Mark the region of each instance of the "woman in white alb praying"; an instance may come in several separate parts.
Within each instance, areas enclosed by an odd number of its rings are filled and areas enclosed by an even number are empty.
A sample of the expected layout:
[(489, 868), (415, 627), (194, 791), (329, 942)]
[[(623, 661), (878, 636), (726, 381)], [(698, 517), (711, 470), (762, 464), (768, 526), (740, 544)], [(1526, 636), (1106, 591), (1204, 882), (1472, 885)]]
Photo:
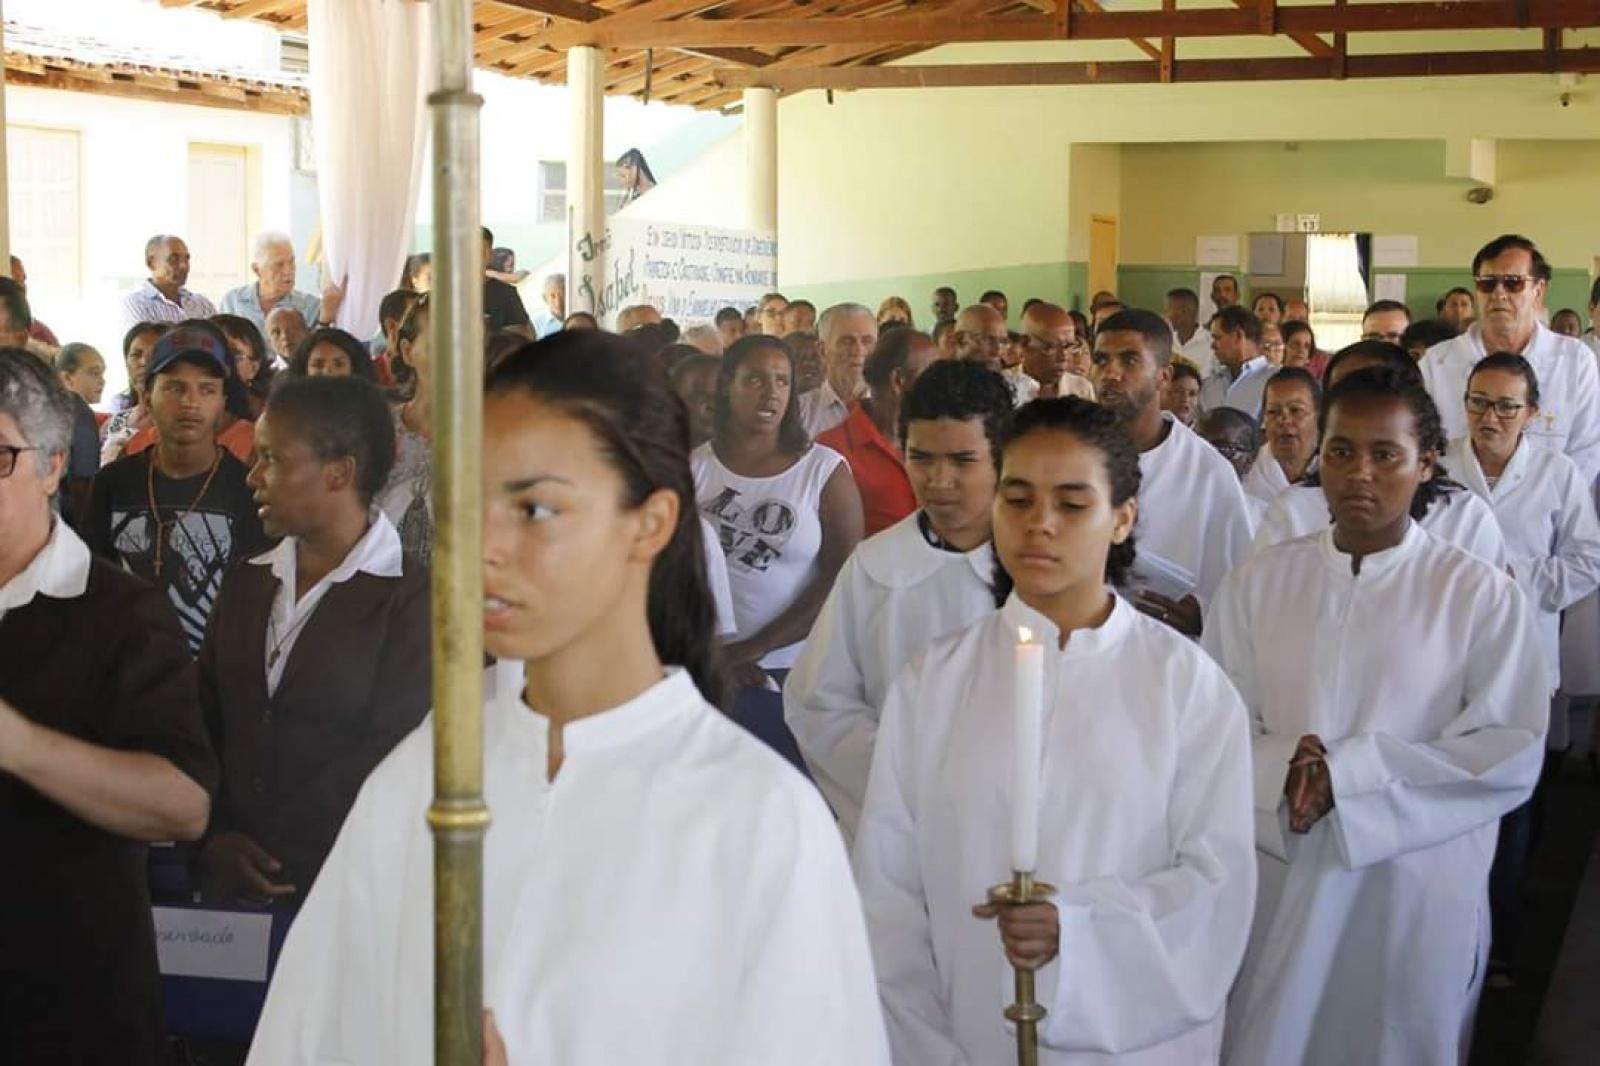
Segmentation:
[(907, 472), (919, 507), (912, 515), (859, 545), (844, 565), (784, 687), (785, 718), (814, 777), (838, 817), (847, 843), (853, 841), (866, 790), (880, 709), (889, 686), (910, 659), (937, 638), (966, 627), (995, 610), (993, 590), (994, 556), (990, 544), (992, 507), (997, 483), (999, 435), (1015, 404), (1006, 378), (973, 361), (942, 360), (925, 369), (904, 399), (900, 414)]
[[(1007, 437), (992, 525), (1005, 606), (970, 628), (933, 643), (892, 685), (884, 708), (854, 858), (895, 1062), (900, 1066), (985, 1066), (1012, 1061), (1016, 1048), (1001, 1011), (1012, 999), (1012, 964), (1036, 970), (1037, 1000), (1049, 1010), (1040, 1028), (1040, 1063), (1193, 1066), (1218, 1060), (1224, 1000), (1247, 941), (1254, 888), (1248, 733), (1243, 705), (1220, 669), (1184, 636), (1133, 608), (1109, 586), (1132, 564), (1140, 457), (1111, 412), (1078, 397), (1036, 400), (1018, 411)], [(1042, 763), (1039, 772), (1037, 878), (1056, 887), (1049, 901), (1000, 913), (985, 903), (988, 887), (1011, 878), (1010, 821), (1014, 796), (1013, 708), (1020, 630), (1027, 628), (1043, 646)]]
[[(484, 709), (485, 793), (492, 818), (484, 848), (484, 992), (489, 1060), (514, 1064), (701, 1066), (884, 1064), (888, 1054), (859, 903), (838, 833), (817, 791), (782, 759), (717, 711), (713, 621), (688, 458), (686, 416), (661, 376), (639, 373), (636, 355), (615, 336), (579, 331), (556, 335), (511, 357), (491, 375), (485, 409), (485, 640), (492, 654), (526, 663), (526, 688), (489, 699)], [(250, 1056), (256, 1066), (338, 1063), (421, 1066), (433, 1057), (433, 849), (424, 818), (431, 792), (431, 721), (407, 738), (368, 780), (284, 948)]]
[(1427, 443), (1443, 436), (1437, 411), (1417, 377), (1387, 367), (1352, 373), (1327, 392), (1322, 410), (1321, 486), (1335, 519), (1332, 528), (1268, 548), (1227, 577), (1206, 620), (1204, 643), (1227, 669), (1249, 708), (1253, 737), (1256, 824), (1260, 885), (1251, 943), (1230, 1004), (1226, 1059), (1231, 1066), (1419, 1066), (1463, 1062), (1488, 947), (1487, 879), (1500, 817), (1526, 799), (1539, 772), (1548, 700), (1536, 626), (1523, 594), (1503, 571), (1427, 533), (1413, 518), (1415, 498), (1428, 487), (1438, 453)]
[[(1446, 465), (1435, 462), (1430, 483), (1419, 496), (1413, 518), (1429, 533), (1494, 565), (1503, 566), (1506, 560), (1506, 541), (1491, 506), (1450, 476)], [(1251, 556), (1274, 544), (1329, 528), (1332, 514), (1315, 469), (1296, 483), (1279, 492), (1269, 505), (1252, 541)], [(1380, 366), (1390, 368), (1407, 379), (1423, 380), (1415, 362), (1401, 347), (1379, 339), (1355, 342), (1332, 356), (1324, 372), (1324, 392), (1357, 371)], [(1442, 427), (1425, 444), (1439, 458), (1447, 443)]]

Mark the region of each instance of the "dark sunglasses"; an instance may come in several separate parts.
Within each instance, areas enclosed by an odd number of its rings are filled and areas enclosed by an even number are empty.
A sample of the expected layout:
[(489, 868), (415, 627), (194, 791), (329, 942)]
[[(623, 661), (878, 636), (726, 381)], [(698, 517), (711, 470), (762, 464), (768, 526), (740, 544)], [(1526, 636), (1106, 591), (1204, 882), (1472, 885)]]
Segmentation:
[(1475, 285), (1478, 292), (1486, 295), (1492, 293), (1498, 288), (1503, 287), (1507, 293), (1514, 294), (1522, 292), (1528, 283), (1538, 280), (1528, 275), (1510, 274), (1508, 275), (1487, 275), (1474, 277)]

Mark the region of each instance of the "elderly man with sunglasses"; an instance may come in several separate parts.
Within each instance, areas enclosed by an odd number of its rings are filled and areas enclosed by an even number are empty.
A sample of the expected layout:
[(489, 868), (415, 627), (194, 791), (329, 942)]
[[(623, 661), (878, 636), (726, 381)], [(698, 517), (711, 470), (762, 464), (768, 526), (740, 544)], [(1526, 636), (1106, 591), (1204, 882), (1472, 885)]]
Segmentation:
[(1438, 406), (1447, 436), (1454, 439), (1469, 433), (1462, 401), (1473, 366), (1488, 354), (1506, 352), (1523, 356), (1533, 368), (1541, 387), (1541, 412), (1523, 431), (1530, 440), (1569, 455), (1591, 483), (1600, 475), (1600, 377), (1594, 352), (1576, 338), (1556, 334), (1539, 320), (1552, 270), (1533, 242), (1519, 235), (1502, 235), (1483, 247), (1472, 261), (1478, 316), (1476, 322), (1462, 335), (1430, 348), (1420, 363), (1426, 386)]
[(61, 482), (72, 430), (73, 407), (53, 372), (30, 353), (0, 348), (0, 848), (7, 876), (0, 877), (0, 1063), (107, 1063), (160, 1066), (167, 1061), (155, 938), (146, 876), (146, 843), (197, 838), (205, 827), (218, 769), (203, 726), (197, 681), (176, 619), (162, 594), (120, 568), (93, 558), (82, 540), (52, 510), (51, 499)]

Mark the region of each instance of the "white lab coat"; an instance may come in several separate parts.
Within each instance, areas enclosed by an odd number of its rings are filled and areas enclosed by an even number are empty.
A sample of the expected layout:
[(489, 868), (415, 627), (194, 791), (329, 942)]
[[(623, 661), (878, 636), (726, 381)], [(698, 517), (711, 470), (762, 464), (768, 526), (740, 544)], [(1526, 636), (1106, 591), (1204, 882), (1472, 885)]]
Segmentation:
[[(1507, 575), (1410, 524), (1400, 546), (1364, 558), (1359, 576), (1332, 543), (1332, 530), (1280, 544), (1251, 559), (1225, 582), (1206, 621), (1204, 644), (1226, 668), (1249, 708), (1254, 736), (1255, 812), (1261, 881), (1250, 947), (1230, 1004), (1227, 1060), (1230, 1066), (1441, 1066), (1463, 1058), (1488, 946), (1487, 880), (1501, 816), (1527, 799), (1540, 770), (1548, 704), (1536, 627), (1522, 593)], [(1290, 756), (1305, 734), (1317, 734), (1326, 746), (1335, 807), (1304, 836), (1289, 833), (1283, 792)]]
[[(1471, 491), (1457, 489), (1434, 501), (1419, 525), (1430, 534), (1498, 567), (1503, 567), (1506, 560), (1505, 540), (1491, 507)], [(1257, 529), (1250, 553), (1252, 557), (1273, 545), (1326, 529), (1331, 525), (1331, 515), (1322, 486), (1296, 485), (1280, 494), (1267, 509), (1266, 515)]]
[[(1534, 369), (1540, 386), (1541, 399), (1540, 412), (1524, 431), (1529, 439), (1568, 454), (1591, 483), (1600, 475), (1600, 377), (1594, 352), (1578, 339), (1557, 334), (1541, 324), (1536, 324), (1535, 333), (1523, 354)], [(1444, 429), (1450, 438), (1469, 435), (1464, 403), (1472, 367), (1488, 354), (1483, 345), (1480, 325), (1475, 324), (1460, 336), (1430, 348), (1419, 364), (1425, 384), (1438, 407)]]
[[(492, 818), (484, 852), (484, 993), (514, 1064), (698, 1066), (764, 1064), (887, 1063), (887, 1050), (857, 893), (834, 825), (813, 787), (779, 757), (703, 701), (685, 673), (676, 671), (626, 705), (564, 726), (564, 765), (547, 783), (547, 722), (509, 690), (485, 704), (485, 791)], [(434, 749), (431, 718), (401, 744), (367, 781), (283, 951), (249, 1058), (251, 1066), (424, 1066), (433, 1062), (433, 848), (426, 822)]]
[(995, 923), (971, 916), (991, 885), (1008, 880), (1015, 644), (1019, 625), (1041, 634), (1046, 651), (1038, 879), (1057, 886), (1060, 955), (1037, 973), (1037, 998), (1050, 1011), (1041, 1026), (1040, 1062), (1049, 1066), (1189, 1066), (1217, 1060), (1225, 996), (1247, 938), (1254, 882), (1250, 819), (1248, 742), (1244, 710), (1227, 680), (1194, 644), (1120, 600), (1100, 628), (1074, 632), (1063, 650), (1054, 624), (1013, 597), (1002, 611), (929, 647), (893, 684), (886, 703), (854, 857), (896, 1066), (993, 1066), (1014, 1060), (1015, 1044), (1001, 1011), (1012, 999), (1012, 976)]
[(995, 561), (990, 543), (963, 554), (931, 547), (919, 527), (919, 511), (857, 546), (843, 567), (784, 686), (785, 719), (813, 775), (839, 820), (847, 844), (853, 841), (866, 792), (880, 710), (890, 685), (911, 658), (938, 638), (966, 628), (996, 609), (991, 585)]
[(1490, 487), (1469, 438), (1452, 439), (1446, 452), (1451, 472), (1491, 506), (1506, 540), (1507, 565), (1537, 615), (1550, 689), (1560, 687), (1559, 614), (1600, 587), (1600, 520), (1596, 516), (1591, 490), (1575, 463), (1564, 454), (1523, 438), (1494, 487)]
[(1205, 605), (1226, 573), (1248, 554), (1253, 529), (1243, 490), (1234, 468), (1201, 438), (1164, 411), (1163, 418), (1170, 429), (1165, 441), (1140, 456), (1142, 480), (1138, 496), (1138, 517), (1135, 528), (1135, 547), (1154, 553), (1188, 571), (1196, 580), (1196, 596)]

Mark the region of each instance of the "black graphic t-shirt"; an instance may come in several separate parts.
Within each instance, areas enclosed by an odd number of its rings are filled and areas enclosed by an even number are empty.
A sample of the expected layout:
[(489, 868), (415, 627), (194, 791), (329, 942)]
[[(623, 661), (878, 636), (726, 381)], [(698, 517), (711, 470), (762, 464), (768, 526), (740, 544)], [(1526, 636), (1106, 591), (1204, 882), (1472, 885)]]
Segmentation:
[[(152, 491), (158, 515), (151, 514), (151, 475), (154, 447), (119, 460), (102, 469), (95, 479), (85, 539), (93, 552), (120, 565), (161, 589), (173, 607), (192, 652), (198, 651), (210, 612), (224, 574), (234, 564), (261, 552), (268, 545), (246, 477), (246, 466), (225, 450), (208, 486), (206, 474), (174, 480), (155, 472)], [(158, 527), (162, 543), (156, 544)]]

